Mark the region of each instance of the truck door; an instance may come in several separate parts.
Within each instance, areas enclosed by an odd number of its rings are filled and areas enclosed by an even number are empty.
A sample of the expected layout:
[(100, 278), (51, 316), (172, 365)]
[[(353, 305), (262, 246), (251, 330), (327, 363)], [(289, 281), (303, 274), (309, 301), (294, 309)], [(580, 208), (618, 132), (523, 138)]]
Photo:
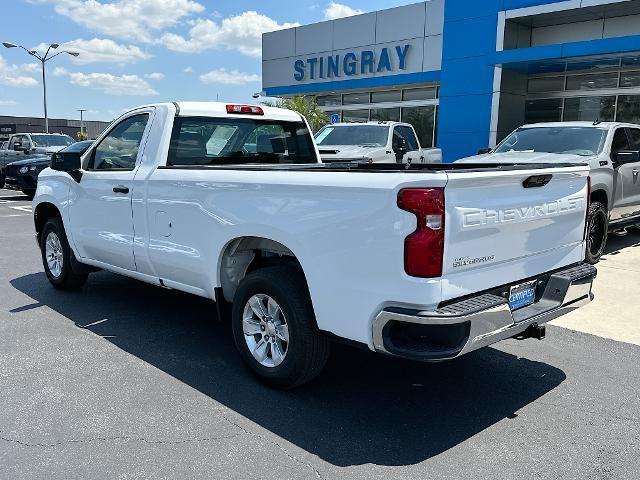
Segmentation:
[(635, 146), (628, 128), (617, 128), (614, 134), (611, 147), (611, 153), (614, 168), (613, 177), (613, 205), (611, 213), (611, 220), (620, 220), (631, 217), (640, 210), (638, 206), (640, 202), (640, 185), (638, 177), (640, 170), (640, 162), (620, 164), (615, 163), (615, 153), (622, 151), (640, 150), (640, 144)]
[(149, 119), (151, 111), (141, 113), (136, 112), (117, 123), (90, 151), (84, 160), (85, 164), (80, 182), (71, 182), (71, 204), (69, 211), (72, 238), (81, 257), (129, 270), (136, 270), (133, 247), (134, 233), (132, 210), (132, 197), (133, 179), (143, 151), (150, 124)]
[(22, 150), (17, 151), (15, 148), (18, 147), (21, 149), (29, 142), (27, 137), (23, 135), (13, 135), (9, 143), (6, 154), (7, 156), (7, 163), (22, 159), (18, 156), (24, 153)]
[[(623, 196), (625, 205), (626, 213), (632, 216), (636, 216), (640, 215), (640, 161), (621, 165), (620, 170), (624, 167), (623, 190)], [(629, 128), (628, 131), (631, 150), (640, 153), (640, 129), (636, 128)]]
[(394, 128), (392, 144), (392, 148), (396, 154), (396, 161), (399, 163), (421, 163), (421, 151), (419, 147), (418, 141), (412, 129), (407, 126), (398, 125)]

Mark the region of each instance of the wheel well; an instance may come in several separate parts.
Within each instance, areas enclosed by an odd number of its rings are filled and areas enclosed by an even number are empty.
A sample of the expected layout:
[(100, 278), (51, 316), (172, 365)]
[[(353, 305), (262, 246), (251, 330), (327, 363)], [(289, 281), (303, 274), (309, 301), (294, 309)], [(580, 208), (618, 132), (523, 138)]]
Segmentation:
[(603, 190), (596, 190), (591, 193), (590, 199), (592, 203), (597, 202), (602, 203), (608, 210), (608, 198), (606, 192)]
[(39, 204), (36, 208), (34, 212), (34, 220), (36, 233), (38, 238), (38, 243), (40, 240), (40, 236), (46, 222), (52, 218), (57, 217), (61, 217), (60, 213), (56, 206), (50, 203), (44, 202)]
[(287, 264), (303, 270), (297, 258), (289, 248), (275, 241), (260, 237), (239, 237), (228, 243), (221, 256), (219, 267), (219, 277), (224, 297), (227, 302), (232, 302), (237, 288), (240, 283), (249, 272), (268, 266)]

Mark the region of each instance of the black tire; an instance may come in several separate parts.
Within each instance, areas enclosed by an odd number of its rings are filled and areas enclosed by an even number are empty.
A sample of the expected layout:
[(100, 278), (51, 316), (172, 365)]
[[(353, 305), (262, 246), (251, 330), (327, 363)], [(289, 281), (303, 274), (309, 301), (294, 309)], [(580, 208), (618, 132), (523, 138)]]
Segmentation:
[(587, 229), (586, 262), (592, 264), (598, 263), (604, 251), (606, 245), (608, 234), (608, 214), (605, 205), (599, 202), (594, 202), (590, 205), (587, 217), (588, 221)]
[(22, 193), (27, 196), (27, 198), (32, 201), (35, 195), (35, 190), (23, 190)]
[[(290, 389), (311, 381), (321, 372), (327, 360), (330, 349), (330, 342), (320, 334), (315, 322), (315, 317), (304, 276), (297, 268), (286, 266), (275, 266), (262, 268), (248, 274), (240, 284), (235, 294), (232, 309), (232, 327), (235, 343), (245, 364), (259, 379), (268, 384), (279, 388)], [(243, 329), (243, 316), (246, 304), (255, 295), (267, 295), (277, 302), (286, 319), (289, 340), (283, 362), (276, 366), (263, 366), (252, 354), (247, 343)]]
[(0, 175), (0, 188), (3, 188), (5, 185), (5, 175)]
[[(88, 274), (85, 273), (79, 274), (73, 272), (71, 265), (73, 253), (70, 248), (62, 222), (59, 217), (55, 217), (47, 221), (42, 231), (40, 243), (41, 253), (44, 270), (50, 283), (56, 288), (64, 290), (73, 290), (82, 287), (88, 278)], [(59, 241), (61, 249), (60, 262), (60, 270), (57, 275), (51, 269), (47, 260), (47, 242), (52, 234), (56, 236)], [(51, 240), (55, 240), (52, 235)]]

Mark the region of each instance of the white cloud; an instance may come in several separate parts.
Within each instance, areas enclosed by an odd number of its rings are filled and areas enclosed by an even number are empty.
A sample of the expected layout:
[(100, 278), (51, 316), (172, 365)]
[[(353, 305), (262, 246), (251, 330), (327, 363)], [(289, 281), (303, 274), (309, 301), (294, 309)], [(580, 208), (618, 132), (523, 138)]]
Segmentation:
[(26, 64), (18, 65), (10, 64), (0, 55), (0, 85), (6, 85), (12, 87), (30, 87), (38, 85), (38, 81), (30, 75), (40, 70), (39, 64)]
[[(147, 59), (152, 56), (142, 51), (139, 47), (132, 45), (125, 45), (119, 44), (109, 39), (104, 39), (94, 38), (89, 40), (81, 39), (74, 40), (61, 44), (57, 51), (73, 51), (81, 54), (77, 57), (70, 57), (74, 63), (81, 64), (87, 64), (101, 62), (121, 64), (128, 64)], [(44, 44), (40, 44), (34, 48), (42, 52), (46, 51), (48, 45)]]
[(185, 67), (183, 71), (184, 73), (188, 73), (189, 74), (194, 72), (194, 69), (191, 67)]
[(55, 75), (56, 77), (60, 76), (64, 76), (68, 74), (68, 72), (65, 68), (61, 67), (55, 67), (52, 73), (54, 77)]
[(138, 96), (157, 95), (158, 93), (143, 79), (136, 75), (126, 75), (118, 76), (107, 73), (70, 73), (70, 80), (72, 84), (99, 90), (106, 94), (124, 96)]
[(219, 69), (216, 69), (200, 76), (200, 80), (204, 83), (210, 84), (212, 83), (234, 85), (242, 85), (248, 83), (260, 81), (260, 75), (244, 73), (234, 69), (230, 71), (224, 68)]
[(53, 5), (56, 12), (87, 28), (91, 31), (100, 32), (117, 38), (152, 43), (159, 32), (176, 25), (181, 19), (195, 13), (204, 12), (204, 6), (193, 0), (118, 0), (107, 2), (100, 0), (45, 0)]
[(145, 78), (153, 80), (162, 80), (165, 76), (163, 73), (155, 72), (151, 73), (149, 73), (144, 75)]
[(325, 20), (331, 20), (346, 17), (357, 15), (363, 13), (363, 10), (358, 9), (354, 9), (346, 5), (331, 1), (328, 5), (324, 12), (324, 16)]
[(197, 19), (188, 33), (188, 38), (174, 33), (168, 33), (162, 36), (162, 41), (166, 47), (174, 51), (195, 53), (214, 48), (220, 48), (230, 50), (236, 50), (245, 55), (258, 58), (261, 56), (261, 38), (263, 33), (297, 26), (297, 23), (286, 23), (280, 24), (271, 18), (253, 11), (248, 11), (238, 15), (227, 18), (218, 23), (209, 19)]
[(17, 105), (17, 102), (13, 100), (0, 100), (0, 106), (13, 106)]

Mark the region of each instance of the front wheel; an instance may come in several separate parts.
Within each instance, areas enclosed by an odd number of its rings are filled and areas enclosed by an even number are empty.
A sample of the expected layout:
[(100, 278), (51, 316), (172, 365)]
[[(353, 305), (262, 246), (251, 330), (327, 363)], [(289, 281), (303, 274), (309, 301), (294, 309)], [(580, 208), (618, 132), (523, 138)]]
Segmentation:
[(321, 371), (325, 364), (329, 354), (329, 342), (318, 331), (304, 275), (296, 268), (284, 266), (261, 268), (248, 274), (240, 284), (234, 298), (232, 312), (232, 326), (235, 343), (244, 362), (254, 374), (263, 381), (274, 386), (287, 389), (297, 387), (315, 378)]
[(57, 217), (48, 220), (43, 229), (40, 242), (43, 266), (48, 279), (53, 286), (59, 289), (70, 290), (79, 288), (86, 282), (88, 275), (74, 273), (71, 266), (71, 257), (73, 254), (69, 246), (61, 219)]
[(598, 263), (604, 251), (608, 235), (608, 216), (606, 206), (599, 202), (594, 202), (590, 205), (587, 217), (587, 229), (586, 262), (592, 264)]

